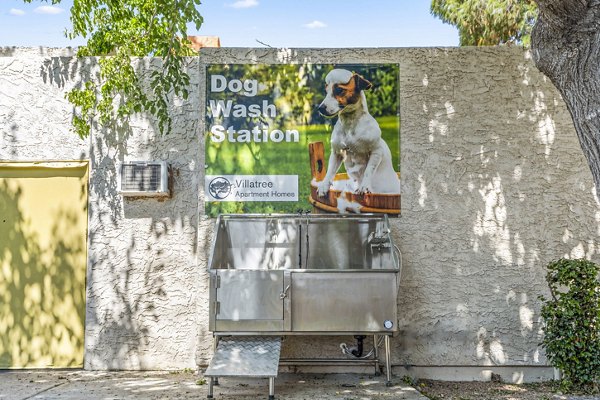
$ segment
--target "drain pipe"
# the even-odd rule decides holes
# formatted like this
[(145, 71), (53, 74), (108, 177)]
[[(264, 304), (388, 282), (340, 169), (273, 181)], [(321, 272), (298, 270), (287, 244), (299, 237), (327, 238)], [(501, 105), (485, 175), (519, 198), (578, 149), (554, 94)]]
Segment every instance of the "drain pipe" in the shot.
[(349, 356), (353, 356), (357, 358), (365, 358), (370, 357), (374, 353), (375, 349), (378, 345), (377, 343), (374, 343), (374, 349), (370, 351), (367, 355), (363, 355), (364, 353), (364, 339), (367, 337), (364, 335), (355, 335), (354, 337), (357, 341), (356, 346), (349, 348), (345, 343), (341, 343), (340, 346), (342, 353)]
[(363, 342), (366, 337), (367, 336), (361, 335), (355, 335), (354, 337), (357, 341), (357, 345), (355, 349), (352, 349), (351, 353), (356, 357), (362, 357), (363, 353)]

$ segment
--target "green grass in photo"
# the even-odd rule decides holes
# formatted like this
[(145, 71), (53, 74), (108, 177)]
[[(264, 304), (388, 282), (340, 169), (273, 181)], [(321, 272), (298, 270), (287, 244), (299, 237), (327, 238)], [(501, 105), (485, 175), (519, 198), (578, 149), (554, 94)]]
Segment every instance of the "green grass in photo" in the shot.
[[(296, 127), (283, 126), (280, 130), (297, 129), (300, 134), (300, 142), (258, 143), (231, 143), (226, 141), (219, 143), (212, 143), (207, 137), (206, 150), (207, 175), (298, 175), (299, 195), (299, 202), (206, 202), (206, 213), (210, 216), (216, 216), (220, 213), (296, 213), (299, 209), (306, 210), (313, 208), (309, 201), (311, 177), (308, 144), (314, 142), (323, 142), (325, 149), (325, 158), (327, 163), (330, 153), (330, 141), (332, 126), (327, 124), (315, 124)], [(397, 116), (385, 116), (377, 119), (382, 131), (382, 136), (390, 147), (394, 167), (399, 165), (399, 120)], [(343, 164), (338, 172), (345, 172)]]

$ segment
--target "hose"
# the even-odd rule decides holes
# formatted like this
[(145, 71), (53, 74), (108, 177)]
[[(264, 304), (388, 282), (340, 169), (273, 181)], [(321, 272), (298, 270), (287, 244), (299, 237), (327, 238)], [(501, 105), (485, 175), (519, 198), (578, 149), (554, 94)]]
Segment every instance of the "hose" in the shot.
[(365, 354), (360, 356), (355, 356), (354, 352), (359, 349), (355, 348), (348, 348), (348, 346), (344, 343), (340, 343), (340, 348), (343, 354), (349, 356), (353, 358), (361, 359), (365, 359), (369, 358), (373, 356), (375, 352), (375, 349), (380, 347), (382, 345), (384, 338), (383, 336), (380, 336), (377, 341), (369, 352)]
[(394, 244), (394, 247), (397, 253), (398, 257), (398, 272), (397, 277), (398, 291), (399, 289), (401, 279), (402, 271), (402, 254), (400, 251), (400, 250), (396, 244)]

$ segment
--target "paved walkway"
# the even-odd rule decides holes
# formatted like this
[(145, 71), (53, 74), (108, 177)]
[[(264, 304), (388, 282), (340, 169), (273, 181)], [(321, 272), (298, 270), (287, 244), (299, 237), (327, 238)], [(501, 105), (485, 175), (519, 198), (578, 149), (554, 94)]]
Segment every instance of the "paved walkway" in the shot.
[[(191, 372), (101, 372), (64, 370), (0, 371), (0, 400), (99, 400), (146, 399), (150, 400), (167, 399), (206, 399), (207, 384), (201, 377)], [(280, 374), (275, 383), (275, 399), (308, 400), (364, 400), (369, 399), (428, 400), (416, 390), (401, 383), (397, 377), (393, 380), (396, 386), (386, 387), (384, 378), (358, 374)], [(232, 400), (250, 399), (255, 400), (268, 398), (268, 379), (248, 379), (220, 378), (220, 386), (215, 386), (215, 399)]]

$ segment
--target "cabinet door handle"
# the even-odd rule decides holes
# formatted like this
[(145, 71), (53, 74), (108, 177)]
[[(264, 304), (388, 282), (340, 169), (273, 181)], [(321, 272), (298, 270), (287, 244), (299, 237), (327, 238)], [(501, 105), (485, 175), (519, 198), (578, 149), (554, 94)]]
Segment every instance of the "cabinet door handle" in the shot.
[(282, 291), (279, 296), (280, 300), (282, 300), (286, 298), (291, 285), (289, 285)]

